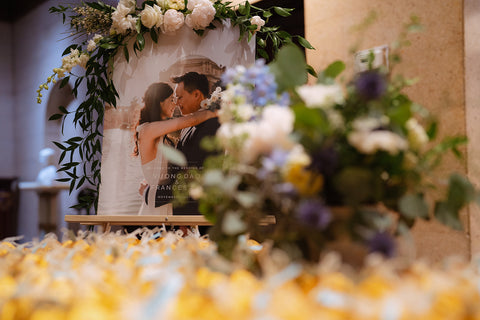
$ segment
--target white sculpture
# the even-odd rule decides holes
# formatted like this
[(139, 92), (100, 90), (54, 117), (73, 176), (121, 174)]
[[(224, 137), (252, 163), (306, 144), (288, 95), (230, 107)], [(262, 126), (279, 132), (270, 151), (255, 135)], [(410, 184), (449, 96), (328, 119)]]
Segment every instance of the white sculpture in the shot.
[(54, 159), (55, 151), (50, 148), (45, 148), (40, 151), (39, 156), (39, 160), (42, 165), (42, 168), (39, 173), (36, 180), (38, 184), (43, 185), (52, 185), (58, 177), (57, 170)]

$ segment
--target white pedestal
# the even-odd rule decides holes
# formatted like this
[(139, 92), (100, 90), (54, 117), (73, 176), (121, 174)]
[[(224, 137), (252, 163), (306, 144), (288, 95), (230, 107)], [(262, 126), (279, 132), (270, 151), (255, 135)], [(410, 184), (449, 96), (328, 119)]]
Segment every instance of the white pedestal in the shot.
[(19, 182), (19, 190), (30, 191), (34, 191), (39, 195), (38, 226), (40, 234), (41, 235), (52, 232), (57, 233), (57, 226), (58, 194), (60, 191), (69, 189), (69, 183), (57, 183), (50, 185), (43, 185), (36, 182)]

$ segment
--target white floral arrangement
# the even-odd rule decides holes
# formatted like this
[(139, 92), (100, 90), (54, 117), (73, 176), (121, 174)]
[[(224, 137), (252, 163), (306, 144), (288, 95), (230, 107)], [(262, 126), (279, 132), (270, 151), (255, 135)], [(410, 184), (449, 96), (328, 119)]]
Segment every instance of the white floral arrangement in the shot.
[[(446, 150), (460, 156), (459, 146), (466, 142), (465, 137), (448, 137), (434, 145), (437, 129), (436, 122), (426, 110), (409, 99), (403, 91), (410, 83), (401, 76), (392, 78), (384, 70), (376, 69), (357, 74), (348, 83), (341, 83), (335, 78), (345, 69), (345, 63), (338, 61), (320, 72), (317, 83), (307, 84), (306, 62), (301, 51), (291, 45), (281, 49), (276, 60), (268, 65), (260, 59), (250, 67), (238, 66), (227, 70), (221, 78), (226, 90), (222, 93), (219, 114), (220, 127), (211, 146), (227, 151), (206, 161), (203, 173), (191, 181), (190, 197), (199, 200), (199, 209), (214, 225), (209, 234), (218, 244), (220, 252), (228, 257), (232, 256), (237, 238), (246, 233), (261, 242), (269, 240), (276, 246), (286, 250), (292, 259), (300, 257), (315, 262), (327, 250), (333, 246), (348, 243), (364, 251), (379, 252), (389, 257), (395, 255), (395, 237), (407, 231), (417, 220), (433, 218), (455, 229), (462, 229), (459, 212), (469, 202), (480, 201), (479, 193), (464, 176), (454, 173), (444, 182), (432, 173)], [(446, 195), (429, 201), (426, 196), (427, 190), (443, 184)], [(260, 223), (269, 215), (274, 215), (277, 223), (266, 230)], [(177, 198), (182, 200), (182, 192), (178, 192)]]

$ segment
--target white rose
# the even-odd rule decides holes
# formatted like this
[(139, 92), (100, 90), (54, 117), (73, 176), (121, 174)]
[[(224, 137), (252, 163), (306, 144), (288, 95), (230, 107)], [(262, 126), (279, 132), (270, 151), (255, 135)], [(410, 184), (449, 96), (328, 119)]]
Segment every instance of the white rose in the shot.
[(315, 85), (304, 85), (298, 88), (297, 87), (297, 92), (305, 103), (307, 107), (314, 108), (323, 108), (327, 109), (334, 106), (336, 104), (342, 104), (344, 101), (343, 92), (342, 88), (338, 85), (324, 85), (319, 84)]
[(184, 0), (157, 0), (157, 4), (163, 9), (166, 10), (170, 9), (179, 10), (184, 10), (185, 8), (185, 4)]
[(155, 5), (152, 7), (148, 5), (146, 5), (144, 10), (140, 13), (141, 19), (142, 24), (147, 28), (151, 28), (155, 26), (161, 26), (161, 25), (163, 21), (163, 17), (161, 9), (159, 6)]
[(164, 22), (162, 26), (163, 33), (164, 32), (173, 32), (179, 29), (183, 26), (184, 22), (184, 17), (183, 13), (180, 12), (173, 9), (170, 9), (165, 12), (164, 17)]
[(198, 0), (194, 1), (190, 0), (187, 5), (187, 8), (193, 12), (187, 15), (185, 19), (185, 23), (190, 27), (198, 30), (205, 29), (213, 20), (215, 16), (216, 11), (212, 3), (208, 0)]
[(415, 118), (412, 118), (407, 121), (406, 126), (406, 127), (408, 131), (408, 140), (410, 144), (413, 149), (419, 149), (427, 143), (428, 143), (429, 139), (424, 129), (418, 122)]
[(250, 19), (250, 23), (257, 26), (257, 29), (254, 31), (258, 31), (262, 28), (261, 27), (265, 25), (265, 21), (260, 17), (258, 16), (254, 16)]
[(129, 9), (128, 13), (134, 13), (136, 8), (136, 1), (134, 0), (120, 0), (119, 3), (119, 5), (121, 5)]
[(385, 151), (392, 155), (396, 155), (399, 152), (408, 148), (408, 144), (406, 140), (398, 135), (392, 132), (385, 130), (378, 130), (369, 132), (363, 131), (354, 131), (347, 136), (348, 142), (360, 152), (366, 154), (373, 154), (380, 150)]

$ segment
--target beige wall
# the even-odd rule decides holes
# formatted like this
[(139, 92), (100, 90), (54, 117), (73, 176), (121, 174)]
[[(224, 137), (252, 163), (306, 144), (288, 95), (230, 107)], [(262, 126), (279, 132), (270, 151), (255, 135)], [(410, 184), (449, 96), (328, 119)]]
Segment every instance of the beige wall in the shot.
[[(395, 1), (391, 0), (305, 0), (305, 15), (306, 37), (317, 50), (307, 52), (307, 60), (317, 70), (323, 68), (336, 59), (342, 59), (351, 65), (353, 61), (350, 49), (361, 38), (360, 50), (391, 43), (396, 40), (402, 30), (402, 26), (409, 21), (411, 15), (417, 15), (425, 29), (422, 33), (410, 35), (412, 45), (402, 50), (403, 62), (394, 68), (393, 73), (401, 73), (408, 77), (419, 77), (419, 82), (413, 87), (408, 89), (408, 93), (413, 100), (426, 107), (438, 117), (441, 134), (466, 134), (465, 106), (464, 55), (464, 36), (463, 1), (413, 0)], [(456, 254), (466, 257), (470, 256), (469, 228), (469, 221), (465, 216), (464, 221), (467, 232), (454, 232), (436, 223), (420, 223), (415, 226), (414, 233), (417, 255), (437, 261), (445, 255)], [(466, 174), (466, 160), (459, 162), (449, 156), (445, 158), (445, 164), (438, 172), (438, 176), (446, 176), (446, 172), (454, 170)], [(373, 9), (377, 14), (377, 20), (366, 31), (362, 38), (352, 27), (361, 23)]]
[[(480, 149), (478, 145), (480, 142), (480, 61), (480, 2), (476, 0), (465, 0), (465, 15), (464, 19), (465, 41), (465, 74), (466, 84), (465, 88), (466, 108), (466, 128), (470, 142), (468, 146), (468, 175), (471, 180), (476, 186), (480, 186)], [(480, 206), (472, 205), (470, 209), (470, 221), (471, 251), (472, 255), (480, 255)]]

